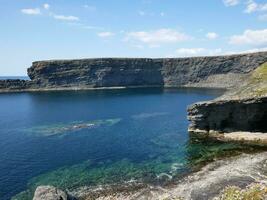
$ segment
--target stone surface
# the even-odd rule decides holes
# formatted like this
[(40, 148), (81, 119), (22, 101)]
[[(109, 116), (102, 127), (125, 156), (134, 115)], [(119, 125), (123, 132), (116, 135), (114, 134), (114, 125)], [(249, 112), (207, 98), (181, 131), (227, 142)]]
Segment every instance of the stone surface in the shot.
[(34, 194), (33, 200), (68, 200), (68, 196), (67, 193), (59, 189), (52, 186), (38, 186)]

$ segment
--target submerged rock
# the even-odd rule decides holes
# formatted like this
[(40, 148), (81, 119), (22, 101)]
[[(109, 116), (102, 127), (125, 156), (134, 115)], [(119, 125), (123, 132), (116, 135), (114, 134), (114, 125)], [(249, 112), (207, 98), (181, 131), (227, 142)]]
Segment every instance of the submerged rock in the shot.
[(255, 183), (265, 185), (267, 185), (267, 152), (255, 154), (244, 154), (236, 157), (223, 159), (224, 160), (218, 160), (205, 166), (199, 171), (189, 175), (177, 182), (165, 187), (142, 184), (134, 183), (125, 183), (120, 186), (113, 187), (111, 186), (87, 187), (79, 188), (71, 192), (77, 199), (96, 200), (149, 200), (147, 199), (156, 200), (201, 200), (211, 200), (219, 196), (227, 186), (233, 186), (243, 188)]
[(38, 186), (34, 194), (33, 200), (68, 200), (68, 196), (67, 193), (59, 189), (52, 186)]

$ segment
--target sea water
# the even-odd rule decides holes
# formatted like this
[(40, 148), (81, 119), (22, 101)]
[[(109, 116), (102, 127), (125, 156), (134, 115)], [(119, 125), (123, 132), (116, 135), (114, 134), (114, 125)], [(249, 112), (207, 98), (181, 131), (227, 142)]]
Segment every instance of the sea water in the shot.
[(224, 150), (233, 147), (225, 144), (208, 145), (196, 142), (192, 142), (187, 131), (188, 125), (186, 107), (194, 102), (212, 99), (222, 94), (222, 90), (192, 89), (173, 89), (149, 88), (147, 89), (131, 89), (109, 90), (51, 92), (19, 93), (0, 94), (0, 199), (9, 199), (13, 196), (23, 191), (33, 191), (37, 185), (53, 185), (65, 189), (73, 189), (83, 186), (92, 186), (104, 184), (122, 183), (126, 181), (134, 180), (155, 183), (165, 182), (191, 170), (194, 165), (207, 159), (218, 152), (220, 148)]

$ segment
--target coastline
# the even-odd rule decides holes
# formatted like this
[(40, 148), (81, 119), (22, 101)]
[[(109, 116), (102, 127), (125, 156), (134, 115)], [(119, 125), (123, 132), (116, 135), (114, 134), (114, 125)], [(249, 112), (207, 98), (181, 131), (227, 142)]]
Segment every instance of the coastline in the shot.
[(216, 160), (202, 167), (197, 171), (191, 173), (185, 176), (178, 181), (175, 181), (167, 186), (153, 185), (132, 181), (116, 185), (101, 185), (93, 187), (81, 187), (74, 190), (68, 190), (64, 192), (70, 197), (79, 199), (96, 200), (129, 200), (148, 199), (163, 200), (167, 199), (200, 200), (214, 200), (227, 186), (232, 185), (243, 188), (251, 184), (260, 184), (267, 185), (267, 174), (263, 166), (266, 166), (267, 154), (265, 151), (260, 153), (248, 154), (243, 154), (231, 157)]
[[(27, 70), (32, 81), (25, 82), (21, 81), (7, 83), (7, 87), (0, 87), (0, 92), (31, 92), (104, 90), (136, 88), (194, 88), (225, 89), (225, 93), (220, 97), (211, 101), (196, 103), (188, 107), (188, 118), (191, 123), (188, 129), (190, 133), (201, 137), (205, 140), (213, 139), (225, 142), (235, 142), (247, 145), (267, 146), (267, 128), (265, 123), (267, 108), (266, 83), (267, 79), (265, 70), (267, 66), (267, 52), (262, 53), (235, 55), (236, 56), (205, 57), (157, 60), (147, 59), (95, 59), (73, 60), (62, 60), (34, 62), (32, 67)], [(253, 183), (267, 183), (267, 174), (259, 175), (266, 172), (260, 170), (267, 160), (267, 154), (265, 152), (251, 155), (241, 155), (214, 161), (195, 172), (187, 176), (170, 188), (148, 185), (137, 186), (138, 190), (125, 189), (125, 184), (123, 187), (126, 193), (119, 188), (119, 192), (115, 191), (108, 186), (108, 192), (104, 192), (103, 188), (83, 188), (79, 191), (68, 191), (68, 193), (82, 199), (129, 199), (149, 198), (156, 199), (182, 199), (210, 200), (216, 197), (229, 184), (243, 187)], [(21, 82), (25, 87), (20, 88)], [(93, 191), (93, 197), (90, 196)]]

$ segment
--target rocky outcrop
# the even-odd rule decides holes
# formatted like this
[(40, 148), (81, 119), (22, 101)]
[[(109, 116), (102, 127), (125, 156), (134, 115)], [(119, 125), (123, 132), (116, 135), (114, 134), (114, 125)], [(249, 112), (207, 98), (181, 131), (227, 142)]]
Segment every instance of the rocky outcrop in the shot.
[(11, 91), (18, 90), (16, 91), (22, 90), (26, 90), (30, 88), (31, 88), (31, 82), (26, 80), (21, 80), (18, 79), (14, 80), (0, 80), (0, 91), (6, 92)]
[[(245, 188), (249, 185), (256, 183), (266, 187), (266, 166), (267, 156), (266, 151), (262, 153), (252, 154), (244, 154), (231, 158), (219, 159), (211, 163), (200, 169), (200, 170), (182, 178), (178, 183), (163, 187), (152, 185), (145, 185), (133, 189), (131, 185), (120, 186), (123, 188), (121, 189), (112, 190), (109, 186), (103, 187), (102, 185), (98, 187), (83, 187), (79, 188), (74, 191), (77, 197), (77, 200), (91, 199), (98, 200), (138, 200), (142, 199), (159, 200), (181, 200), (179, 199), (188, 200), (215, 200), (214, 198), (218, 196), (225, 187), (230, 185)], [(254, 199), (250, 195), (247, 199)], [(261, 199), (265, 199), (258, 196)]]
[(59, 189), (52, 186), (38, 186), (34, 194), (33, 200), (67, 200), (69, 199), (67, 193)]
[(239, 141), (260, 144), (267, 144), (267, 70), (267, 63), (262, 65), (252, 72), (245, 81), (216, 100), (205, 102), (196, 103), (188, 108), (188, 118), (191, 122), (189, 128), (189, 132), (197, 134), (199, 136), (206, 136), (226, 141)]
[[(263, 97), (259, 98), (246, 99), (232, 100), (222, 100), (207, 102), (197, 103), (191, 106), (188, 110), (188, 119), (192, 122), (189, 128), (189, 132), (196, 133), (201, 136), (207, 136), (214, 137), (221, 140), (250, 140), (256, 142), (265, 143), (265, 141), (267, 145), (267, 135), (259, 135), (258, 133), (267, 133), (267, 97)], [(252, 137), (254, 132), (258, 134), (257, 137)], [(233, 138), (235, 132), (237, 138)]]

